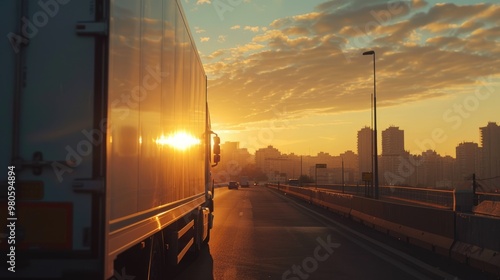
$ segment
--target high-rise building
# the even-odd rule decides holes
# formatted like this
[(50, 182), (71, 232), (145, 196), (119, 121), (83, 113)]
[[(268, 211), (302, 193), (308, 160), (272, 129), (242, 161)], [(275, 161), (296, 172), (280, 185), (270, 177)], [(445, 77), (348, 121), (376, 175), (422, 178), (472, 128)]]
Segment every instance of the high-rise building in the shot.
[(361, 173), (356, 171), (359, 170), (358, 164), (359, 162), (358, 155), (356, 154), (352, 151), (349, 150), (345, 152), (340, 154), (341, 160), (341, 164), (340, 168), (342, 169), (342, 162), (344, 163), (343, 165), (344, 179), (344, 183), (349, 184), (354, 184), (355, 182), (359, 182), (361, 179)]
[(422, 152), (422, 166), (420, 169), (420, 174), (419, 174), (421, 178), (420, 182), (422, 186), (428, 188), (432, 188), (436, 187), (436, 183), (440, 178), (442, 173), (441, 158), (435, 151), (431, 150), (426, 150), (428, 151)]
[(365, 127), (358, 131), (357, 136), (357, 147), (358, 159), (359, 177), (364, 172), (372, 172), (373, 151), (372, 148), (372, 135), (373, 131), (370, 127)]
[(246, 148), (240, 148), (239, 142), (226, 142), (221, 145), (221, 158), (223, 159), (218, 166), (213, 169), (212, 176), (217, 182), (225, 182), (238, 179), (240, 171), (248, 164), (252, 162), (252, 156)]
[(382, 132), (382, 155), (401, 155), (405, 153), (404, 146), (404, 130), (400, 130), (399, 127), (391, 126)]
[(404, 145), (404, 131), (399, 129), (399, 127), (391, 126), (382, 132), (382, 152), (380, 164), (379, 169), (379, 180), (382, 185), (391, 185), (400, 184), (405, 182), (406, 174), (398, 174), (399, 170), (398, 168), (401, 162), (402, 158), (405, 154)]
[(456, 148), (456, 159), (457, 177), (459, 181), (470, 180), (472, 175), (478, 171), (477, 167), (479, 152), (479, 147), (477, 143), (469, 142), (464, 142), (459, 144)]
[(302, 168), (302, 157), (294, 154), (295, 153), (290, 153), (292, 154), (282, 155), (286, 160), (283, 163), (283, 168), (284, 168), (282, 172), (286, 173), (287, 180), (288, 179), (297, 179), (301, 176), (304, 171)]
[(489, 122), (487, 126), (480, 128), (481, 140), (480, 167), (478, 171), (479, 175), (479, 179), (485, 180), (482, 183), (492, 189), (492, 188), (496, 189), (500, 187), (500, 126), (493, 122)]
[(446, 188), (450, 189), (453, 188), (454, 184), (455, 177), (455, 162), (456, 162), (455, 158), (454, 158), (450, 156), (444, 156), (442, 159), (442, 170), (440, 180), (436, 183), (436, 187), (441, 188)]
[(284, 170), (286, 165), (285, 161), (288, 159), (284, 156), (283, 156), (279, 150), (270, 145), (266, 148), (262, 148), (256, 151), (255, 156), (256, 166), (261, 169), (262, 172), (265, 173), (269, 181), (273, 182), (277, 182), (282, 181), (282, 174), (280, 173), (284, 173)]

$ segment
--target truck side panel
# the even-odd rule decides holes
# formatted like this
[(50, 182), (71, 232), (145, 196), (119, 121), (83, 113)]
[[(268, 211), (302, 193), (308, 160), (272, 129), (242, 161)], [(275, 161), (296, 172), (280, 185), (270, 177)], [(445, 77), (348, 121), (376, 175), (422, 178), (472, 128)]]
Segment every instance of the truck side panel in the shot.
[[(14, 164), (16, 173), (17, 247), (18, 266), (14, 275), (0, 270), (0, 278), (93, 279), (113, 279), (123, 267), (114, 268), (114, 262), (137, 261), (136, 248), (141, 248), (144, 241), (148, 247), (141, 252), (155, 252), (159, 258), (144, 253), (145, 270), (153, 259), (155, 270), (162, 270), (161, 258), (180, 260), (186, 252), (207, 241), (209, 216), (206, 187), (210, 136), (207, 132), (206, 77), (179, 2), (175, 0), (43, 0), (21, 0), (17, 1), (0, 1), (0, 12), (7, 23), (0, 25), (1, 34), (7, 35), (0, 45), (2, 59), (0, 80), (2, 84), (0, 115), (7, 120), (0, 124), (0, 132), (10, 137), (0, 142), (0, 162), (4, 168)], [(7, 181), (6, 170), (0, 173), (2, 190)], [(6, 194), (1, 194), (0, 207), (6, 210)], [(0, 248), (5, 249), (5, 227), (1, 236)], [(7, 213), (2, 211), (0, 219), (5, 221)], [(166, 252), (166, 241), (172, 249)]]
[[(205, 91), (206, 83), (203, 69), (191, 42), (188, 30), (174, 1), (144, 1), (142, 6), (136, 1), (118, 1), (111, 8), (108, 121), (108, 185), (112, 200), (111, 215), (112, 220), (196, 195), (204, 192), (204, 177), (205, 165), (204, 146), (206, 103)], [(178, 132), (184, 132), (200, 141), (188, 149), (181, 150), (163, 141)], [(164, 160), (166, 171), (160, 168)]]
[[(202, 65), (180, 7), (178, 1), (160, 0), (134, 1), (111, 1), (109, 37), (110, 50), (109, 64), (107, 166), (107, 179), (108, 233), (106, 274), (112, 276), (112, 261), (122, 252), (194, 210), (205, 202), (206, 134), (206, 80)], [(180, 146), (191, 141), (191, 145), (184, 147)]]

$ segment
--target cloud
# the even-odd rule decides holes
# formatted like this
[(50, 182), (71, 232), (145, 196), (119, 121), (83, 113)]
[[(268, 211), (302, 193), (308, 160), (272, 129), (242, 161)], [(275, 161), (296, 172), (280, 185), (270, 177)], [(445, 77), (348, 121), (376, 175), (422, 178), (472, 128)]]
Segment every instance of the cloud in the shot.
[(413, 7), (411, 8), (419, 9), (424, 7), (428, 5), (428, 3), (424, 0), (413, 0), (411, 6)]
[(207, 31), (203, 29), (202, 29), (199, 27), (195, 27), (195, 33), (200, 34), (200, 33), (204, 33)]
[(240, 25), (236, 25), (229, 28), (232, 30), (236, 30), (241, 29), (241, 26)]
[(257, 26), (246, 26), (245, 25), (244, 30), (248, 30), (253, 32), (255, 33), (259, 32), (260, 28)]
[(207, 56), (203, 57), (212, 60), (210, 59), (214, 59), (220, 57), (226, 54), (227, 52), (226, 50), (220, 49)]
[(200, 42), (208, 42), (210, 39), (210, 37), (200, 37)]
[(227, 37), (228, 36), (223, 35), (219, 35), (218, 38), (217, 42), (218, 41), (220, 43), (222, 43), (226, 41)]
[[(424, 0), (402, 1), (389, 6), (386, 1), (338, 0), (326, 2), (318, 6), (311, 13), (277, 19), (270, 24), (267, 30), (257, 27), (244, 26), (245, 30), (257, 32), (250, 43), (211, 53), (207, 58), (212, 60), (205, 67), (209, 77), (209, 96), (218, 101), (210, 105), (218, 112), (218, 120), (229, 127), (276, 118), (276, 110), (287, 110), (280, 117), (298, 119), (310, 114), (330, 114), (366, 110), (370, 109), (370, 94), (372, 90), (372, 60), (360, 54), (369, 48), (375, 49), (377, 56), (377, 88), (380, 92), (379, 106), (396, 106), (404, 103), (444, 97), (450, 94), (459, 93), (476, 85), (478, 79), (493, 75), (500, 77), (500, 28), (498, 24), (500, 13), (500, 5), (484, 4), (460, 6), (453, 4), (438, 4), (431, 6)], [(234, 26), (230, 29), (241, 29), (241, 26)]]
[(197, 0), (196, 5), (211, 4), (211, 1), (209, 0)]

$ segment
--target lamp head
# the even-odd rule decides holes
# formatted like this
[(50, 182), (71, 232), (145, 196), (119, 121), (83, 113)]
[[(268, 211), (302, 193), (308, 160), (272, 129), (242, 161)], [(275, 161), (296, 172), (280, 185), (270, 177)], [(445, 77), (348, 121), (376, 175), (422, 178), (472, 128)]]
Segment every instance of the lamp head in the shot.
[(364, 52), (363, 51), (363, 55), (373, 55), (376, 53), (372, 50)]

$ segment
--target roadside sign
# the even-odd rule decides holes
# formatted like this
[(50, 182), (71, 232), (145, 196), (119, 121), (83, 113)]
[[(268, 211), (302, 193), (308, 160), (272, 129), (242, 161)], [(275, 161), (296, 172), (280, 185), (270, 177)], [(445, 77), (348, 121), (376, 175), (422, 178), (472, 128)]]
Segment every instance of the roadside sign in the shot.
[(365, 182), (371, 182), (373, 177), (371, 172), (362, 172), (362, 180)]

